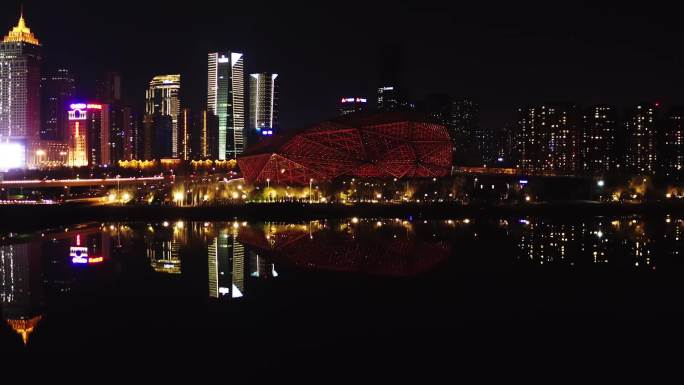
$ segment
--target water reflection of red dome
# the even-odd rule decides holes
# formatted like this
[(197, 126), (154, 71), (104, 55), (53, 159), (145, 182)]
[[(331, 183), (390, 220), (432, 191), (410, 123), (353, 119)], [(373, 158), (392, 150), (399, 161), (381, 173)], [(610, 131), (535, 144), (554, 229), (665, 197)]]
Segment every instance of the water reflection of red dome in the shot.
[(239, 231), (238, 241), (263, 253), (277, 263), (281, 262), (306, 269), (364, 273), (376, 275), (399, 276), (410, 276), (429, 271), (447, 259), (451, 251), (451, 245), (443, 241), (423, 241), (414, 236), (395, 238), (386, 233), (370, 234), (366, 236), (353, 236), (349, 233), (325, 229), (311, 233), (302, 229), (286, 229), (273, 234), (262, 228), (245, 227)]

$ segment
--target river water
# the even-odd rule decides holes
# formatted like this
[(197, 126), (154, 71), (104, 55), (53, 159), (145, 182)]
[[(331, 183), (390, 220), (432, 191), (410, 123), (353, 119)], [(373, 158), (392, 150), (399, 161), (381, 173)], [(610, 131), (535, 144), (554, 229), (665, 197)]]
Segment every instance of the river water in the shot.
[(361, 357), (388, 360), (405, 360), (416, 355), (428, 361), (429, 353), (460, 346), (484, 353), (488, 343), (506, 342), (546, 344), (544, 335), (565, 330), (566, 337), (611, 331), (614, 338), (638, 330), (673, 327), (681, 321), (684, 286), (684, 222), (678, 216), (582, 218), (457, 218), (442, 220), (356, 218), (289, 223), (207, 222), (169, 221), (152, 223), (86, 223), (66, 228), (45, 229), (31, 233), (4, 233), (0, 250), (0, 351), (19, 353), (66, 351), (76, 352), (135, 351), (165, 354), (193, 351), (220, 351), (228, 358), (250, 366), (301, 363), (302, 357)]

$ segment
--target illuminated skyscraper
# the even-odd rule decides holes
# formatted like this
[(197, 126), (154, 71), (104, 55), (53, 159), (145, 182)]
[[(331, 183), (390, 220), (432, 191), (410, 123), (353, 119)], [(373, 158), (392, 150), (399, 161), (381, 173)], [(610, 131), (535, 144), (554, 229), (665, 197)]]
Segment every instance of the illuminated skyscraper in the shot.
[(250, 135), (254, 135), (257, 139), (262, 136), (270, 136), (277, 132), (278, 122), (278, 86), (276, 80), (279, 74), (258, 73), (250, 75), (250, 116), (249, 123)]
[(68, 143), (68, 159), (67, 164), (71, 167), (79, 167), (91, 165), (107, 165), (111, 163), (110, 144), (110, 137), (109, 106), (105, 104), (83, 103), (71, 104), (68, 114), (69, 125), (67, 141)]
[(68, 125), (67, 114), (68, 107), (74, 97), (75, 87), (75, 79), (68, 69), (60, 68), (50, 74), (43, 76), (41, 84), (41, 95), (42, 99), (41, 110), (41, 116), (42, 124), (40, 134), (41, 139), (46, 140), (65, 140)]
[(179, 124), (178, 120), (180, 115), (180, 99), (181, 75), (162, 75), (153, 78), (146, 93), (146, 108), (145, 112), (148, 117), (159, 115), (171, 117), (171, 157), (177, 158), (179, 154)]
[(207, 110), (218, 117), (218, 158), (222, 160), (235, 158), (243, 152), (245, 148), (244, 131), (245, 127), (244, 84), (244, 54), (232, 52), (217, 52), (208, 54), (208, 93)]
[(32, 166), (27, 155), (30, 150), (30, 143), (38, 140), (40, 132), (40, 83), (41, 45), (26, 24), (22, 14), (17, 25), (4, 38), (0, 46), (0, 151), (4, 154), (12, 153), (11, 158), (6, 160), (4, 155), (2, 163), (12, 163), (0, 165), (0, 167), (9, 168), (18, 167), (23, 168)]
[(650, 104), (639, 104), (630, 111), (625, 123), (627, 145), (625, 158), (626, 162), (625, 166), (627, 171), (638, 174), (647, 175), (651, 175), (656, 173), (658, 156), (657, 149), (657, 135), (656, 118), (657, 106)]
[(589, 108), (584, 114), (582, 140), (582, 159), (583, 171), (592, 174), (604, 174), (612, 170), (617, 160), (615, 154), (615, 146), (617, 122), (616, 109), (610, 106), (601, 105)]
[(398, 92), (395, 86), (384, 86), (378, 88), (377, 99), (377, 110), (384, 112), (391, 112), (399, 110), (400, 104)]

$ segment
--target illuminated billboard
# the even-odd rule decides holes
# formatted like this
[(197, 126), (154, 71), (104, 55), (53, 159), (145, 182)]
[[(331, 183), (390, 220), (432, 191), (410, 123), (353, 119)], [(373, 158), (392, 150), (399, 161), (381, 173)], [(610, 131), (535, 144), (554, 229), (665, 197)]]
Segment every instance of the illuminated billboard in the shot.
[(5, 170), (25, 168), (26, 162), (26, 150), (24, 145), (20, 143), (14, 142), (5, 142), (0, 144), (0, 169)]
[(98, 264), (103, 262), (104, 258), (101, 256), (89, 256), (87, 247), (76, 246), (72, 246), (70, 249), (70, 255), (73, 264), (85, 265), (88, 264)]

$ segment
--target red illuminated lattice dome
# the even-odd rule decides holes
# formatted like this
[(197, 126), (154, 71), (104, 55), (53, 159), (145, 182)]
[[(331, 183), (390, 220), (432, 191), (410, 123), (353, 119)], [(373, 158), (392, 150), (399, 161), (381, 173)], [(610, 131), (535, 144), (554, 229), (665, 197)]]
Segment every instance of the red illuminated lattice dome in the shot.
[(254, 147), (237, 160), (246, 182), (306, 185), (312, 179), (318, 182), (331, 180), (341, 176), (349, 176), (362, 178), (381, 177), (393, 178), (414, 177), (438, 177), (450, 174), (452, 159), (452, 141), (445, 126), (426, 122), (406, 114), (387, 113), (367, 116), (359, 116), (320, 123), (298, 133), (283, 137), (274, 137)]

